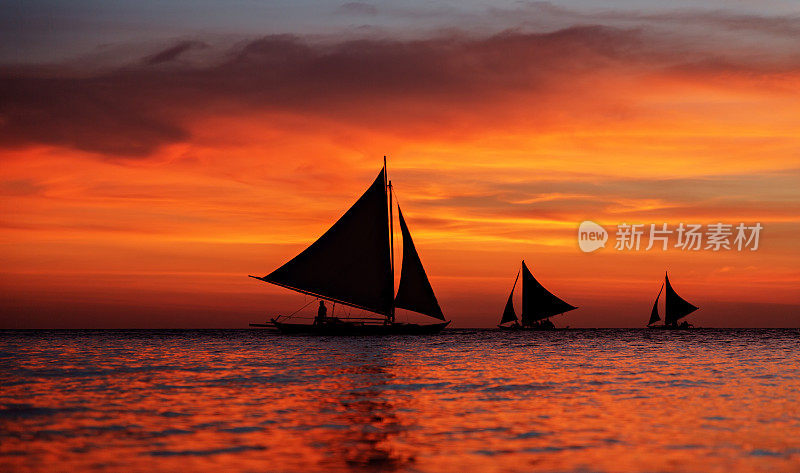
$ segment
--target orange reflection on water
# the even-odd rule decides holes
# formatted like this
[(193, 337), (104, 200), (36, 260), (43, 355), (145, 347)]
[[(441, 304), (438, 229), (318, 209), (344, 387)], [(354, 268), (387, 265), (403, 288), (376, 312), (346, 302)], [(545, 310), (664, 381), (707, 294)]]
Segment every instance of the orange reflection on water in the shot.
[(290, 338), (248, 331), (105, 332), (3, 332), (0, 341), (3, 391), (0, 395), (0, 467), (7, 471), (95, 471), (382, 471), (622, 471), (793, 471), (800, 466), (800, 413), (797, 409), (800, 367), (796, 351), (797, 331), (700, 331), (689, 333), (657, 333), (609, 330), (514, 334), (486, 331), (453, 331), (434, 338)]

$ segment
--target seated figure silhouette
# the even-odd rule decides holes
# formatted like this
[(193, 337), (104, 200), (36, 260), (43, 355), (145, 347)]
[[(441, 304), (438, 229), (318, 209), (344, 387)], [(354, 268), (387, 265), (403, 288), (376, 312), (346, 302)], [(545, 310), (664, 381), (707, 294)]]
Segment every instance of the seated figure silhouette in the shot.
[(320, 325), (325, 323), (326, 319), (327, 309), (324, 303), (324, 301), (320, 300), (317, 315), (314, 321), (315, 326), (316, 325)]

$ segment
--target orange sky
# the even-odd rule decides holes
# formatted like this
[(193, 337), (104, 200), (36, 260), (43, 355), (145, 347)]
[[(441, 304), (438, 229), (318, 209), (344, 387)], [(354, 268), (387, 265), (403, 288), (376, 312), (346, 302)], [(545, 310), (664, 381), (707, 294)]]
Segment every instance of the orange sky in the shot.
[[(800, 231), (800, 66), (795, 55), (777, 50), (727, 49), (711, 39), (698, 45), (679, 35), (604, 26), (580, 26), (548, 32), (507, 32), (494, 35), (441, 34), (420, 40), (365, 39), (318, 42), (302, 37), (270, 36), (225, 47), (180, 43), (122, 66), (98, 64), (10, 65), (0, 68), (0, 280), (1, 327), (238, 327), (301, 307), (305, 297), (245, 277), (270, 272), (320, 236), (366, 189), (388, 154), (390, 177), (442, 308), (455, 327), (494, 326), (522, 257), (545, 286), (581, 309), (558, 318), (558, 324), (576, 326), (642, 326), (667, 268), (677, 291), (702, 309), (690, 318), (702, 326), (800, 326), (800, 253), (794, 244)], [(758, 252), (614, 251), (613, 245), (590, 255), (578, 251), (576, 227), (587, 218), (613, 228), (619, 223), (761, 223), (764, 227)]]

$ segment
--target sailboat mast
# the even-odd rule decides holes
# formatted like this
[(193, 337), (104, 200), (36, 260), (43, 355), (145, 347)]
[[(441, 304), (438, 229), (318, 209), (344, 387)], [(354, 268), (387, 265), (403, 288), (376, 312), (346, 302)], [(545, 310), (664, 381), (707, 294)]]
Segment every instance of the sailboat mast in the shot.
[[(393, 222), (392, 185), (390, 180), (388, 180), (388, 173), (386, 160), (386, 156), (384, 156), (384, 172), (385, 180), (387, 183), (389, 198), (389, 211), (390, 243), (390, 248), (391, 260), (390, 265), (391, 269), (392, 293), (394, 293), (394, 249), (393, 238), (394, 234), (393, 227)], [(393, 302), (391, 307), (390, 320), (394, 324), (395, 318), (395, 307)]]
[[(670, 314), (668, 312), (668, 306), (666, 302), (666, 297), (665, 295), (664, 306), (664, 323), (665, 325), (669, 325), (670, 318)], [(668, 271), (665, 271), (665, 279), (663, 285), (664, 286), (669, 283), (668, 275)]]
[[(525, 292), (526, 286), (526, 279), (524, 276), (521, 284), (522, 298), (522, 305), (520, 313), (520, 322), (522, 326), (526, 326), (526, 319), (527, 321), (526, 312), (526, 290)], [(523, 259), (519, 272), (522, 273), (524, 266), (524, 261)]]

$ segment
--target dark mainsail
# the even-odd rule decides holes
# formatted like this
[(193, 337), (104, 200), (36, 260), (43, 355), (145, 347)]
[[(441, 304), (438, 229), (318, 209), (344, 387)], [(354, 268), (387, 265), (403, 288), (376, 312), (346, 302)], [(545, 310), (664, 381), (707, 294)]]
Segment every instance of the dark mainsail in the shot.
[(521, 315), (523, 325), (529, 325), (533, 322), (576, 309), (577, 307), (570, 305), (553, 294), (543, 287), (533, 276), (523, 261), (522, 264), (522, 317)]
[(519, 276), (519, 270), (516, 277), (507, 301), (500, 323), (501, 324), (509, 322), (517, 322), (518, 320), (513, 304), (513, 296), (514, 292)]
[(401, 275), (397, 293), (394, 303), (396, 307), (411, 310), (441, 320), (445, 319), (426, 274), (399, 206), (398, 207), (398, 214), (403, 242), (403, 255)]
[(663, 283), (656, 298), (654, 303), (648, 325), (651, 325), (656, 322), (660, 320), (660, 317), (658, 311), (658, 301), (664, 287)]
[(665, 280), (666, 291), (665, 298), (665, 324), (670, 325), (674, 324), (680, 319), (697, 310), (698, 308), (682, 298), (675, 292), (671, 285), (667, 274)]
[[(393, 278), (390, 261), (388, 214), (385, 168), (369, 188), (347, 212), (324, 234), (309, 247), (291, 260), (268, 275), (259, 279), (305, 293), (333, 300), (348, 305), (387, 315), (392, 312)], [(444, 319), (439, 309), (438, 318)]]

